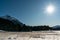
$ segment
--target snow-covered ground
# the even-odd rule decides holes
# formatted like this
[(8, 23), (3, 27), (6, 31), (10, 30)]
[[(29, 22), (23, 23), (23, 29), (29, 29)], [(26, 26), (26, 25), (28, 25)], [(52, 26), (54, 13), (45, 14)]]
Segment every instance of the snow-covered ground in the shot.
[(34, 31), (32, 32), (0, 32), (0, 40), (60, 40), (60, 31)]

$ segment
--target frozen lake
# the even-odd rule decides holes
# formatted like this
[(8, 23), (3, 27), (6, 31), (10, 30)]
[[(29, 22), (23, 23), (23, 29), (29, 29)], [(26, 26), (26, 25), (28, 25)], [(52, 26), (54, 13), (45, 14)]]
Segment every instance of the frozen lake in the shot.
[(0, 32), (0, 40), (60, 40), (60, 31), (34, 31), (32, 32)]

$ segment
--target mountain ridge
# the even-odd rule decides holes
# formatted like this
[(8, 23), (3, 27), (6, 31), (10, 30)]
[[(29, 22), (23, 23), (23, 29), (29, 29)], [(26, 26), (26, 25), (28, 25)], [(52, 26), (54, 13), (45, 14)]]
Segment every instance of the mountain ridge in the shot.
[(50, 25), (46, 25), (34, 26), (29, 26), (24, 24), (15, 18), (8, 15), (6, 16), (0, 17), (0, 30), (9, 31), (13, 31), (13, 32), (17, 31), (21, 32), (22, 31), (26, 31), (24, 32), (29, 31), (44, 31), (49, 30), (47, 31), (52, 30), (60, 30), (60, 24), (58, 27), (57, 25), (52, 27), (48, 26)]

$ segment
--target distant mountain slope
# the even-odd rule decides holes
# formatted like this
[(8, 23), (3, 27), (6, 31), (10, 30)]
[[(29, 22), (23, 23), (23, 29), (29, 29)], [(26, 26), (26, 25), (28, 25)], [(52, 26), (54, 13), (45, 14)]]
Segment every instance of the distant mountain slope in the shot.
[(55, 30), (60, 30), (60, 25), (57, 25), (52, 27), (54, 31)]

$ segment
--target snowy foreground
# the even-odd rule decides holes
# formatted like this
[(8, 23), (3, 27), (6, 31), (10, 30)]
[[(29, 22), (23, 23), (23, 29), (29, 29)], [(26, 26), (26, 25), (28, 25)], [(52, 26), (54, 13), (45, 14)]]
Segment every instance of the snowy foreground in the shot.
[(31, 32), (0, 32), (0, 40), (60, 40), (60, 31), (39, 31), (33, 32), (35, 31)]

